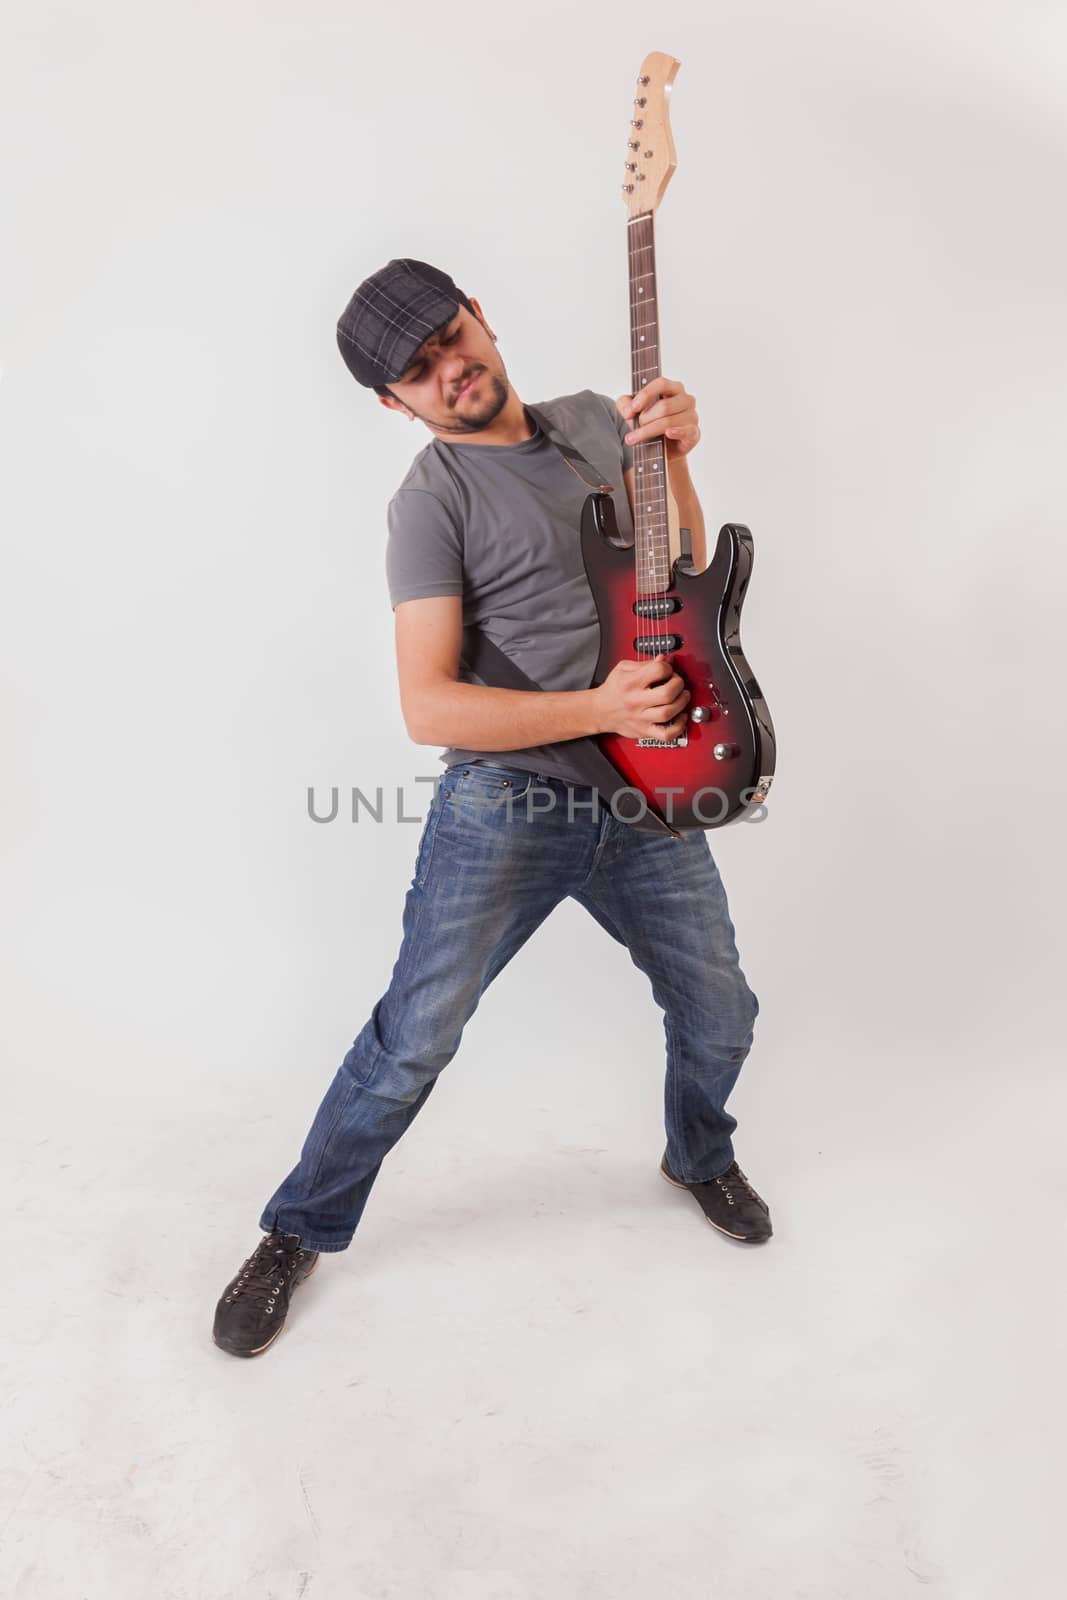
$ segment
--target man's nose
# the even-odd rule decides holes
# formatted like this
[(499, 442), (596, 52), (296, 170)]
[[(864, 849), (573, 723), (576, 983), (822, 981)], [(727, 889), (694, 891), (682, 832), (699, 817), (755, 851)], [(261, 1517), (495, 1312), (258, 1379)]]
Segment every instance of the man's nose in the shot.
[(442, 378), (445, 383), (451, 386), (458, 384), (468, 366), (468, 360), (461, 352), (450, 350), (444, 355), (440, 369)]

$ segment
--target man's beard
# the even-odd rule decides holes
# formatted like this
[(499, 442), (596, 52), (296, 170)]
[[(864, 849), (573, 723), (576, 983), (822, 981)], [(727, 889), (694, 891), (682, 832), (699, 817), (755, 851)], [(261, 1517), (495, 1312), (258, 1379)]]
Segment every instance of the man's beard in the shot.
[(453, 408), (447, 420), (430, 419), (424, 418), (420, 420), (433, 421), (433, 426), (441, 430), (459, 433), (472, 433), (481, 431), (490, 426), (507, 404), (510, 391), (508, 383), (504, 377), (484, 372), (478, 375), (483, 389), (488, 389), (489, 393), (476, 409), (464, 412), (460, 417)]

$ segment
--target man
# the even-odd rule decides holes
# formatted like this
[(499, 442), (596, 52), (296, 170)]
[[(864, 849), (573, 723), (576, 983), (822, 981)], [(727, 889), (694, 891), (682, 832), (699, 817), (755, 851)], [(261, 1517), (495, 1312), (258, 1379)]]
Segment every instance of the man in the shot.
[[(649, 832), (617, 817), (580, 778), (567, 742), (610, 731), (629, 737), (672, 738), (684, 728), (689, 695), (667, 659), (620, 661), (601, 685), (591, 688), (600, 631), (578, 544), (578, 517), (591, 485), (545, 434), (512, 388), (483, 310), (438, 269), (408, 258), (392, 261), (360, 285), (338, 322), (338, 344), (351, 373), (390, 410), (422, 423), (431, 435), (389, 505), (386, 568), (394, 612), (402, 714), (414, 742), (446, 746), (441, 784), (426, 818), (404, 911), (402, 943), (390, 984), (342, 1062), (306, 1137), (299, 1162), (266, 1205), (259, 1223), (266, 1234), (218, 1302), (215, 1343), (236, 1356), (265, 1350), (281, 1331), (292, 1291), (328, 1253), (349, 1245), (383, 1160), (422, 1107), (488, 985), (564, 896), (576, 898), (647, 974), (666, 1019), (665, 1179), (693, 1193), (708, 1221), (733, 1240), (755, 1244), (772, 1236), (769, 1209), (735, 1162), (726, 1103), (752, 1041), (758, 1003), (740, 968), (725, 893), (703, 830)], [(587, 390), (539, 406), (550, 426), (613, 484), (620, 528), (632, 535), (633, 443), (663, 435), (670, 482), (698, 569), (706, 565), (703, 519), (684, 459), (700, 438), (694, 400), (681, 383), (659, 378), (618, 402)], [(540, 689), (504, 689), (476, 682), (462, 664), (465, 629), (483, 629)]]

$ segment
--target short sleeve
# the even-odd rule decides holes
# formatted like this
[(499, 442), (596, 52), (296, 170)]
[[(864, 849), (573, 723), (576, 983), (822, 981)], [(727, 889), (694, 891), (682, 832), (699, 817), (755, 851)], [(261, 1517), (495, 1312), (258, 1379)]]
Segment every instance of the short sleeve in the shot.
[(613, 398), (606, 395), (596, 396), (608, 409), (620, 447), (623, 469), (627, 471), (633, 464), (633, 447), (625, 442), (625, 434), (632, 430), (632, 422), (621, 416)]
[(461, 531), (442, 502), (428, 491), (401, 487), (390, 501), (387, 510), (386, 576), (391, 605), (418, 598), (463, 594), (463, 543)]

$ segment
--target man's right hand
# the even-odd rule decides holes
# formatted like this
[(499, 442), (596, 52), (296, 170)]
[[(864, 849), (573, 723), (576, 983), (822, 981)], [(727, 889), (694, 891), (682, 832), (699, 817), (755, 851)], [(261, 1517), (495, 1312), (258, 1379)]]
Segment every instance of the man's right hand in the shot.
[(602, 683), (592, 691), (597, 712), (599, 732), (620, 734), (625, 737), (667, 740), (679, 737), (684, 731), (686, 722), (684, 709), (691, 697), (681, 678), (672, 668), (669, 658), (662, 654), (650, 660), (620, 660)]

